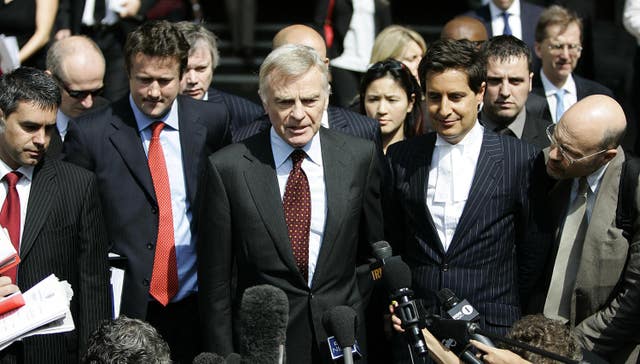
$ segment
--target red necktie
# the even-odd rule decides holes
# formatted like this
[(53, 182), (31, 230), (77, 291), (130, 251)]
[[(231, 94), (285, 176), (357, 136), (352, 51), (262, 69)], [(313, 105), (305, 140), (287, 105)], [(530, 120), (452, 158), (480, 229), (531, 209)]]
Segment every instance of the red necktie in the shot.
[(301, 167), (303, 161), (306, 156), (305, 152), (301, 150), (296, 150), (291, 153), (291, 158), (293, 165), (292, 169), (287, 180), (283, 201), (283, 206), (285, 214), (285, 219), (294, 256), (297, 266), (306, 282), (308, 278), (308, 261), (309, 239), (311, 212), (311, 201), (308, 181), (306, 175)]
[(155, 122), (151, 125), (152, 135), (148, 151), (148, 162), (156, 195), (158, 207), (158, 230), (153, 269), (149, 293), (165, 307), (178, 290), (178, 281), (172, 210), (171, 203), (171, 194), (168, 175), (163, 151), (159, 136), (165, 124), (161, 122)]
[[(20, 201), (16, 185), (22, 174), (19, 172), (13, 171), (6, 174), (4, 178), (6, 181), (8, 186), (6, 198), (1, 210), (0, 211), (0, 225), (8, 230), (10, 238), (17, 252), (19, 252), (20, 232)], [(17, 266), (14, 266), (5, 272), (5, 275), (11, 278), (12, 282), (16, 283)]]

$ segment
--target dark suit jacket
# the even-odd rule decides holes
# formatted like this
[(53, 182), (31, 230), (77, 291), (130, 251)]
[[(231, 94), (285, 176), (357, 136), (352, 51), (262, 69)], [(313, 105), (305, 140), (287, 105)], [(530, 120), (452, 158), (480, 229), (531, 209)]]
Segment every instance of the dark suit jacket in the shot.
[[(584, 78), (574, 73), (572, 75), (576, 85), (577, 99), (579, 101), (584, 98), (591, 95), (598, 94), (606, 95), (615, 98), (612, 91), (605, 86), (597, 82)], [(531, 93), (542, 97), (546, 100), (545, 92), (540, 76), (539, 78), (539, 72), (534, 79)], [(547, 105), (545, 110), (541, 111), (544, 113), (542, 117), (543, 119), (552, 120), (549, 107)]]
[[(327, 212), (323, 239), (310, 289), (296, 266), (290, 245), (270, 143), (268, 130), (246, 140), (223, 149), (210, 157), (201, 195), (203, 200), (198, 244), (201, 311), (205, 326), (205, 347), (207, 351), (228, 354), (232, 349), (232, 316), (245, 288), (261, 284), (270, 284), (280, 288), (287, 294), (289, 301), (289, 316), (286, 347), (287, 361), (291, 363), (311, 363), (312, 343), (315, 339), (325, 363), (331, 363), (322, 318), (324, 311), (338, 305), (350, 305), (358, 314), (358, 342), (365, 347), (364, 309), (356, 277), (356, 263), (364, 261), (370, 249), (368, 244), (382, 237), (379, 182), (380, 178), (378, 152), (373, 143), (321, 127), (320, 132), (326, 191)], [(234, 261), (237, 266), (237, 290), (233, 293), (230, 285)]]
[[(527, 107), (526, 112), (525, 121), (521, 137), (520, 139), (541, 149), (543, 149), (549, 146), (550, 142), (546, 134), (546, 127), (551, 124), (551, 121), (542, 119), (536, 116), (531, 112), (530, 113)], [(482, 113), (481, 112), (478, 117), (482, 121)]]
[[(328, 106), (328, 118), (329, 128), (339, 131), (346, 134), (374, 141), (376, 145), (381, 146), (381, 137), (379, 123), (375, 120), (343, 108), (332, 106)], [(233, 136), (233, 141), (236, 142), (242, 141), (267, 129), (271, 126), (268, 116), (265, 114), (250, 124), (236, 130)]]
[(71, 310), (76, 329), (70, 333), (34, 336), (24, 340), (24, 363), (77, 363), (79, 357), (86, 349), (88, 336), (98, 325), (101, 320), (111, 318), (111, 302), (109, 290), (109, 275), (107, 255), (108, 244), (95, 176), (87, 171), (59, 160), (45, 159), (35, 169), (30, 192), (20, 250), (21, 262), (18, 269), (17, 284), (23, 292), (53, 273), (60, 279), (68, 281), (73, 288), (73, 298), (71, 302)]
[[(158, 218), (156, 198), (146, 157), (138, 131), (136, 121), (127, 96), (108, 107), (94, 111), (70, 122), (64, 145), (65, 159), (96, 173), (112, 251), (126, 257), (128, 261), (124, 282), (121, 313), (134, 318), (145, 319), (149, 296), (148, 292), (155, 251)], [(193, 211), (197, 211), (197, 184), (208, 155), (230, 142), (227, 109), (215, 103), (206, 103), (186, 97), (177, 96), (181, 147), (187, 196)], [(194, 213), (192, 223), (194, 232), (197, 225), (197, 217)]]
[[(82, 17), (86, 1), (87, 0), (60, 0), (58, 8), (58, 11), (55, 22), (55, 29), (70, 29), (73, 34), (82, 34), (81, 30), (82, 24)], [(125, 26), (125, 30), (130, 30), (138, 22), (144, 20), (144, 14), (155, 4), (156, 0), (141, 0), (141, 6), (137, 16), (133, 18), (125, 19), (127, 26)]]
[(224, 103), (229, 111), (232, 136), (236, 130), (251, 123), (265, 113), (263, 107), (242, 97), (241, 97), (218, 90), (214, 88), (208, 88), (208, 101), (211, 102)]
[[(614, 363), (623, 363), (634, 348), (637, 352), (630, 363), (635, 363), (640, 342), (637, 332), (640, 322), (640, 231), (640, 210), (635, 213), (636, 219), (633, 223), (634, 232), (629, 241), (623, 235), (623, 231), (616, 226), (616, 210), (618, 206), (619, 189), (622, 166), (625, 159), (624, 151), (619, 147), (617, 156), (611, 161), (604, 174), (600, 183), (585, 236), (575, 285), (571, 292), (571, 326), (577, 325), (575, 331), (580, 342), (586, 350), (592, 351)], [(545, 269), (544, 284), (534, 297), (531, 303), (537, 305), (537, 311), (542, 312), (555, 261), (562, 224), (566, 216), (573, 178), (556, 182), (546, 199), (551, 202), (549, 209), (554, 230), (554, 244)], [(636, 193), (634, 207), (640, 206), (640, 196)]]
[(485, 129), (472, 187), (449, 249), (445, 252), (426, 204), (427, 183), (436, 137), (435, 132), (391, 145), (387, 152), (391, 173), (383, 201), (386, 237), (412, 268), (413, 286), (417, 297), (424, 299), (428, 307), (439, 307), (435, 293), (444, 288), (451, 288), (459, 297), (468, 299), (483, 317), (483, 322), (490, 330), (505, 333), (510, 325), (520, 317), (519, 288), (521, 296), (528, 295), (540, 265), (546, 256), (540, 254), (539, 236), (534, 228), (534, 216), (530, 212), (529, 191), (531, 172), (535, 161), (543, 162), (535, 148), (512, 137), (498, 135)]

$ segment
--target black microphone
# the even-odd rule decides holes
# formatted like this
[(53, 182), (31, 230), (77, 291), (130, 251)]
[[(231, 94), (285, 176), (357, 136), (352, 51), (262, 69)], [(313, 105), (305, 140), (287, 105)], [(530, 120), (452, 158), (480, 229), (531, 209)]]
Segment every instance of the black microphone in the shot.
[(230, 353), (226, 358), (226, 363), (229, 364), (239, 364), (243, 361), (242, 360), (241, 356), (237, 353)]
[(286, 331), (288, 322), (289, 304), (286, 294), (280, 289), (271, 285), (258, 285), (245, 290), (242, 299), (239, 312), (239, 329), (240, 353), (243, 363), (280, 364), (284, 362), (285, 352)]
[(375, 281), (382, 279), (382, 270), (386, 260), (392, 257), (392, 249), (390, 245), (387, 241), (378, 241), (371, 244), (372, 251), (374, 256), (376, 260), (370, 264), (370, 270), (372, 279)]
[(383, 267), (383, 281), (385, 285), (390, 293), (390, 299), (397, 302), (397, 306), (393, 308), (395, 313), (402, 321), (402, 326), (405, 330), (405, 337), (413, 352), (419, 355), (424, 356), (428, 354), (428, 350), (419, 325), (419, 316), (418, 307), (415, 300), (413, 300), (413, 291), (409, 288), (411, 285), (411, 272), (409, 266), (400, 259), (389, 259)]
[(473, 364), (481, 364), (484, 362), (477, 358), (472, 351), (467, 350), (472, 333), (471, 325), (478, 325), (467, 321), (442, 318), (436, 315), (429, 315), (424, 321), (426, 327), (443, 345), (460, 357), (464, 363)]
[[(444, 288), (437, 293), (438, 298), (440, 301), (442, 306), (450, 317), (455, 320), (459, 320), (471, 322), (476, 322), (479, 316), (479, 312), (466, 300), (461, 300), (456, 296), (454, 292), (447, 288)], [(472, 333), (471, 338), (484, 344), (491, 347), (495, 347), (494, 343), (487, 337), (476, 333)]]
[(357, 314), (351, 306), (337, 306), (325, 312), (322, 319), (323, 325), (328, 334), (334, 336), (344, 355), (344, 364), (353, 364), (353, 356), (352, 347), (355, 343), (355, 335), (357, 323)]
[(217, 354), (208, 352), (203, 352), (199, 354), (193, 359), (192, 364), (223, 364), (227, 363), (224, 357), (221, 356)]

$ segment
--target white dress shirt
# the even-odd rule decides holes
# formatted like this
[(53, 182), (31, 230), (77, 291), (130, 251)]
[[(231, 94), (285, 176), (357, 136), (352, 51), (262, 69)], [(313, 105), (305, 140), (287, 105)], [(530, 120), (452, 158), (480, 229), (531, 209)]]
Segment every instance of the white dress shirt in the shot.
[(570, 73), (562, 88), (558, 88), (548, 79), (544, 73), (544, 69), (540, 71), (540, 76), (551, 115), (552, 121), (557, 124), (556, 115), (557, 102), (555, 94), (561, 89), (564, 89), (563, 101), (564, 109), (565, 113), (573, 104), (577, 103), (577, 91), (575, 81)]
[[(16, 187), (20, 201), (20, 242), (23, 235), (29, 197), (30, 193), (31, 183), (33, 178), (34, 166), (21, 166), (16, 171), (22, 173), (22, 177), (17, 181)], [(2, 180), (0, 191), (0, 202), (1, 200), (3, 205), (8, 192), (8, 185), (6, 181)], [(4, 161), (0, 159), (0, 178), (4, 178), (5, 175), (13, 171)]]
[[(505, 11), (510, 14), (508, 19), (510, 28), (513, 36), (521, 40), (522, 40), (522, 26), (521, 15), (520, 0), (514, 0), (510, 7)], [(489, 1), (489, 6), (492, 22), (491, 20), (492, 34), (495, 35), (502, 35), (505, 26), (503, 17), (502, 16), (503, 11), (499, 8), (491, 1)]]
[[(324, 232), (327, 211), (326, 200), (326, 192), (321, 147), (320, 133), (318, 132), (314, 136), (309, 143), (302, 148), (308, 156), (302, 161), (302, 169), (306, 175), (309, 183), (311, 203), (311, 216), (309, 242), (308, 273), (307, 284), (311, 287), (319, 253), (322, 243)], [(272, 127), (270, 130), (271, 147), (274, 159), (280, 192), (281, 200), (284, 196), (285, 190), (288, 177), (293, 166), (290, 155), (295, 150), (281, 138)]]
[[(600, 183), (607, 168), (610, 163), (606, 163), (587, 177), (587, 183), (588, 187), (587, 192), (587, 204), (586, 209), (587, 221), (589, 221), (592, 214), (593, 208)], [(577, 196), (579, 182), (579, 178), (574, 178), (572, 184), (570, 195), (569, 206), (574, 201)], [(568, 216), (569, 211), (567, 211)]]
[(436, 141), (429, 172), (426, 203), (445, 251), (447, 250), (451, 242), (468, 197), (469, 192), (471, 188), (482, 143), (484, 129), (478, 121), (459, 143), (452, 145), (438, 135)]
[[(178, 103), (174, 100), (170, 110), (160, 121), (164, 122), (165, 126), (160, 134), (160, 142), (162, 147), (169, 179), (172, 206), (172, 211), (177, 267), (178, 271), (179, 287), (177, 294), (173, 297), (172, 302), (178, 301), (197, 291), (197, 276), (195, 236), (191, 233), (192, 212), (186, 189), (186, 182), (182, 157), (179, 128)], [(138, 109), (130, 96), (130, 104), (134, 114), (144, 150), (147, 155), (152, 133), (150, 126), (156, 120), (151, 120)]]
[(56, 126), (57, 128), (62, 141), (64, 141), (66, 134), (70, 118), (59, 109), (58, 108), (56, 119)]
[(345, 35), (343, 43), (343, 53), (330, 61), (331, 66), (363, 73), (367, 71), (375, 38), (375, 23), (374, 19), (375, 7), (374, 0), (352, 0), (353, 11), (348, 31)]

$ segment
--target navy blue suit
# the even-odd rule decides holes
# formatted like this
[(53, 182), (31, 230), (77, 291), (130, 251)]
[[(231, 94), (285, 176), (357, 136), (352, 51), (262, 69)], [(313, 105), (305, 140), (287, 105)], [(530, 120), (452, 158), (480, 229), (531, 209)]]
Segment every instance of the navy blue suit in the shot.
[(435, 132), (391, 145), (387, 152), (390, 174), (383, 200), (386, 237), (411, 268), (416, 296), (425, 300), (427, 306), (433, 308), (440, 307), (435, 294), (443, 288), (449, 288), (461, 298), (466, 298), (482, 315), (481, 324), (492, 331), (504, 334), (512, 323), (521, 317), (519, 295), (528, 295), (546, 256), (539, 243), (540, 237), (534, 230), (533, 216), (530, 212), (529, 186), (534, 164), (543, 162), (535, 148), (515, 138), (499, 135), (485, 129), (472, 186), (448, 251), (444, 250), (426, 203), (427, 183), (436, 137)]
[(232, 136), (236, 130), (251, 123), (265, 113), (263, 107), (245, 98), (238, 96), (213, 88), (208, 88), (208, 101), (211, 102), (224, 103), (228, 109), (230, 120), (230, 124)]

